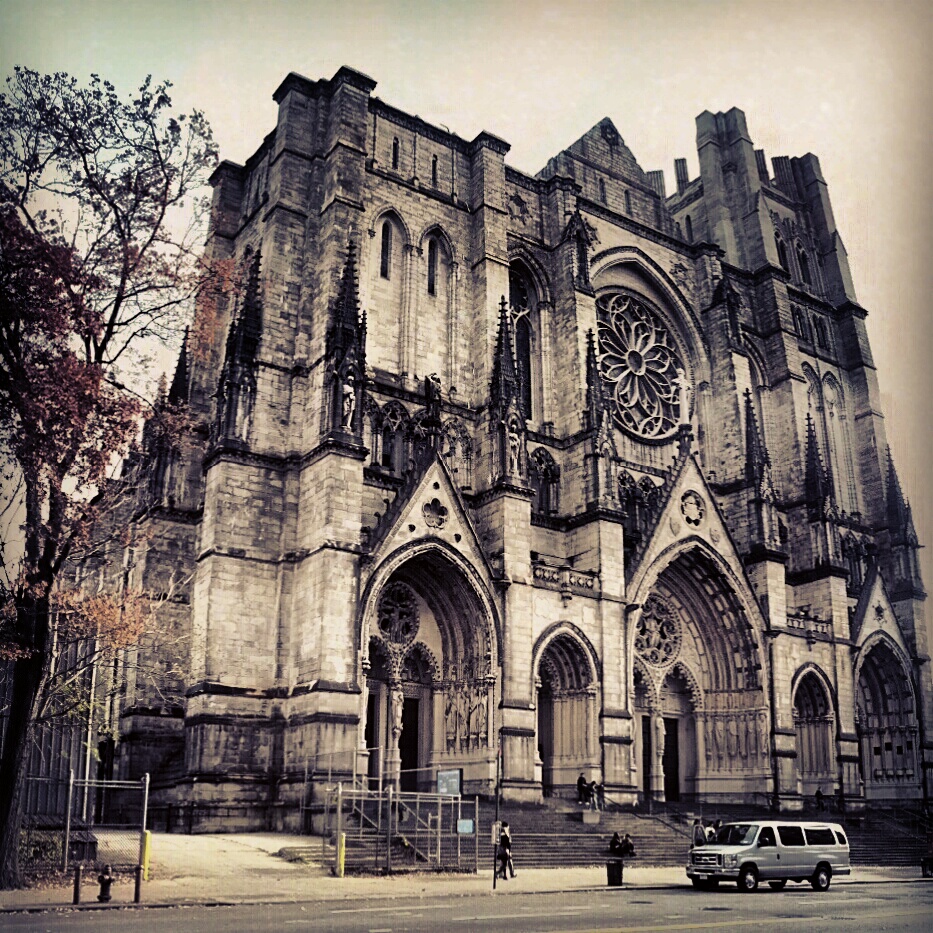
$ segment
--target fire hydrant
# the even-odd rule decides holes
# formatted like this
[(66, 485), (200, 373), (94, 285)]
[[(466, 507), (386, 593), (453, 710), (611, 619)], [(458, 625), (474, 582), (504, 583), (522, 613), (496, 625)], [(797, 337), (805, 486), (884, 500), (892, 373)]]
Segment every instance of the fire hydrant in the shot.
[(100, 885), (100, 892), (97, 898), (98, 902), (108, 902), (112, 900), (111, 887), (114, 881), (111, 871), (111, 866), (107, 865), (104, 869), (104, 872), (98, 876), (98, 881)]

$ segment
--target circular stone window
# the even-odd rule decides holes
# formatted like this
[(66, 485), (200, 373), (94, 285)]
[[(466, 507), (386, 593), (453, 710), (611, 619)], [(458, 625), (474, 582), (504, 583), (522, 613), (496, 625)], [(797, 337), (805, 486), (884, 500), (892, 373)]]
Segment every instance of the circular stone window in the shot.
[(664, 603), (656, 597), (652, 596), (646, 602), (638, 622), (635, 637), (635, 652), (650, 664), (658, 666), (670, 663), (677, 657), (681, 643), (681, 629), (679, 621), (673, 611)]
[(624, 430), (642, 438), (661, 440), (673, 435), (679, 424), (690, 414), (681, 410), (688, 395), (682, 389), (685, 378), (685, 367), (671, 335), (656, 313), (641, 300), (627, 294), (611, 294), (598, 299), (598, 338), (600, 375), (612, 394), (612, 412), (615, 423)]
[(389, 642), (397, 644), (404, 644), (410, 641), (418, 631), (419, 621), (417, 602), (414, 594), (408, 586), (402, 583), (393, 583), (386, 588), (379, 601), (378, 608), (378, 626), (380, 631)]

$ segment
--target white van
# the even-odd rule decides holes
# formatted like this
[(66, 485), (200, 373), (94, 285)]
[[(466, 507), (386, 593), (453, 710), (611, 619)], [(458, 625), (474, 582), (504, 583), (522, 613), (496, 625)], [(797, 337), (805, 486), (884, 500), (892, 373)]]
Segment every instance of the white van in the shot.
[(843, 827), (835, 823), (819, 823), (761, 820), (723, 825), (712, 843), (690, 848), (686, 871), (694, 886), (701, 889), (713, 889), (722, 881), (735, 881), (741, 891), (756, 891), (760, 881), (767, 881), (771, 888), (780, 891), (790, 879), (796, 882), (809, 881), (815, 890), (826, 891), (833, 875), (850, 875), (849, 844)]

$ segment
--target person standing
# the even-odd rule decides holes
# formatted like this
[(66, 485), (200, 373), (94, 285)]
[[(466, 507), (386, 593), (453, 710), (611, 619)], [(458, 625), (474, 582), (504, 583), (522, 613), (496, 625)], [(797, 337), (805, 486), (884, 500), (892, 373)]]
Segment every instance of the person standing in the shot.
[(693, 826), (693, 843), (694, 847), (706, 845), (707, 841), (707, 833), (700, 818), (695, 818)]
[(499, 856), (500, 860), (501, 876), (503, 880), (507, 880), (507, 870), (510, 877), (514, 879), (516, 875), (512, 858), (512, 845), (510, 829), (508, 822), (503, 821), (500, 836), (500, 845)]
[(581, 772), (577, 780), (577, 784), (578, 804), (585, 804), (587, 801), (587, 791), (588, 785), (584, 773)]

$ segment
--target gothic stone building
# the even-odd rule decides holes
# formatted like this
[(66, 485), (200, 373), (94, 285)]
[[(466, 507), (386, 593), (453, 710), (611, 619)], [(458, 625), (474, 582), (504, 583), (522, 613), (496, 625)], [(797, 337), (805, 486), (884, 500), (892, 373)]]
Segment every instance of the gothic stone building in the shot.
[(197, 359), (184, 350), (169, 398), (188, 405), (200, 428), (168, 448), (149, 445), (155, 473), (130, 565), (135, 582), (157, 593), (171, 575), (186, 591), (166, 608), (190, 633), (190, 669), (183, 708), (170, 715), (143, 688), (128, 688), (117, 761), (125, 778), (152, 770), (157, 796), (245, 814), (244, 823), (294, 824), (306, 766), (348, 779), (354, 768), (406, 789), (431, 789), (439, 770), (462, 769), (464, 791), (492, 792), (501, 748), (502, 794), (517, 801), (570, 792), (580, 772), (601, 780), (613, 800), (778, 800), (791, 810), (816, 791), (844, 793), (848, 803), (926, 798), (933, 757), (933, 697), (916, 533), (887, 446), (876, 374), (844, 247), (816, 156), (767, 158), (753, 145), (741, 110), (697, 116), (698, 178), (676, 159), (676, 191), (666, 194), (663, 171), (644, 171), (607, 117), (532, 176), (506, 164), (508, 143), (484, 131), (470, 142), (382, 102), (368, 77), (344, 67), (329, 81), (289, 75), (275, 92), (278, 122), (244, 166), (224, 161), (216, 171), (208, 256), (236, 271), (200, 329), (214, 340)]

